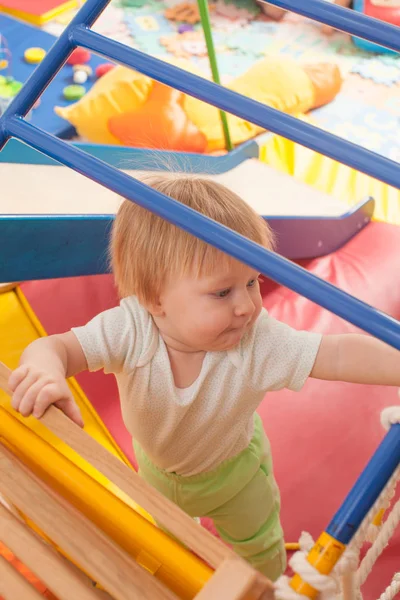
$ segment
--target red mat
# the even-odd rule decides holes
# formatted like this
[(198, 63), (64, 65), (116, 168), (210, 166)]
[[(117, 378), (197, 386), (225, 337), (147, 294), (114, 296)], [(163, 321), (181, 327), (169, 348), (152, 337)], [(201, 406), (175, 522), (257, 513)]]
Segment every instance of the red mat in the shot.
[(39, 16), (51, 11), (67, 3), (71, 0), (0, 0), (0, 8), (5, 9), (10, 9), (15, 11), (19, 11), (30, 14)]
[[(282, 495), (282, 517), (287, 541), (296, 541), (303, 529), (317, 536), (329, 522), (384, 434), (379, 419), (381, 408), (398, 403), (397, 389), (315, 381), (310, 380), (300, 394), (287, 391), (268, 394), (259, 410), (272, 445), (276, 472)], [(400, 287), (393, 278), (400, 270), (400, 229), (389, 224), (373, 223), (335, 254), (303, 264), (308, 270), (396, 318), (400, 319)], [(115, 305), (117, 300), (110, 276), (102, 276), (26, 283), (21, 287), (48, 333), (59, 332), (83, 323), (100, 311)], [(275, 317), (295, 327), (328, 333), (355, 331), (354, 327), (296, 294), (267, 281), (263, 286), (264, 304)], [(133, 459), (131, 442), (122, 424), (114, 378), (101, 373), (93, 374), (84, 373), (77, 378), (124, 452)], [(364, 600), (373, 600), (379, 596), (395, 571), (399, 571), (400, 531), (382, 556), (364, 587)]]

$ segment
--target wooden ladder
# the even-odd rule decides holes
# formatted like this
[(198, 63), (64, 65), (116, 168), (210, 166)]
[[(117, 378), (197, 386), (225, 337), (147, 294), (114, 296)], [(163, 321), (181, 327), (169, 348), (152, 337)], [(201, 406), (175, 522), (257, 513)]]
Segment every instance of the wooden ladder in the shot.
[[(48, 588), (60, 600), (95, 600), (103, 599), (126, 600), (177, 600), (178, 596), (147, 571), (86, 517), (34, 474), (13, 453), (11, 449), (0, 443), (0, 492), (16, 510), (11, 510), (0, 503), (0, 539)], [(55, 408), (51, 406), (41, 420), (44, 425), (149, 513), (162, 526), (214, 569), (214, 574), (195, 596), (195, 600), (274, 600), (273, 585), (215, 537), (196, 523), (177, 506), (165, 498), (143, 480), (129, 467), (123, 463)], [(0, 595), (6, 600), (40, 600), (44, 598), (4, 559), (0, 558)], [(72, 562), (67, 560), (33, 531), (19, 516), (19, 510), (42, 531)], [(0, 362), (0, 388), (10, 394), (8, 387), (9, 369)], [(93, 587), (92, 580), (100, 583), (101, 589)], [(71, 563), (80, 564), (82, 572)]]

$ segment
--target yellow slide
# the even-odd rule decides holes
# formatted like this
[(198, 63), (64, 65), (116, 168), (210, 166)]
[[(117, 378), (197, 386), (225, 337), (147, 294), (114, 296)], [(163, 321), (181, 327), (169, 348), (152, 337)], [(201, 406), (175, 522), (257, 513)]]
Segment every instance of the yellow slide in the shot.
[[(54, 435), (40, 422), (33, 418), (25, 419), (11, 409), (8, 396), (0, 390), (0, 441), (11, 448), (14, 454), (45, 482), (62, 495), (132, 556), (144, 567), (162, 581), (181, 598), (193, 598), (210, 578), (214, 572), (211, 568), (155, 526), (150, 517), (116, 486)], [(0, 289), (0, 360), (14, 369), (24, 347), (35, 339), (46, 334), (19, 288)], [(75, 380), (71, 379), (69, 384), (82, 413), (86, 431), (109, 451), (128, 464), (128, 462)], [(35, 529), (34, 523), (28, 523)]]
[[(30, 343), (39, 337), (44, 337), (46, 333), (30, 306), (24, 295), (18, 287), (2, 293), (0, 288), (0, 359), (12, 369), (16, 367), (20, 356), (24, 348)], [(130, 464), (111, 436), (89, 401), (75, 380), (71, 377), (70, 386), (76, 401), (80, 407), (85, 424), (85, 430), (109, 451), (128, 464)]]

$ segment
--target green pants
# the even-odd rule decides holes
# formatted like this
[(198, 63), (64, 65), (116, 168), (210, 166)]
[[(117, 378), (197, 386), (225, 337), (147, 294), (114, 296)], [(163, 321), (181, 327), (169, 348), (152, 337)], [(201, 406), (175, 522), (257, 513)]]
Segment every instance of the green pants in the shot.
[(255, 425), (253, 438), (247, 448), (234, 458), (226, 460), (214, 470), (196, 475), (186, 477), (160, 470), (151, 462), (138, 443), (134, 442), (134, 446), (140, 474), (145, 480), (192, 517), (208, 517), (212, 519), (219, 534), (237, 553), (274, 582), (286, 569), (286, 555), (279, 515), (280, 509), (280, 497), (278, 488), (274, 477), (269, 443), (265, 435), (260, 417), (256, 414), (254, 420)]

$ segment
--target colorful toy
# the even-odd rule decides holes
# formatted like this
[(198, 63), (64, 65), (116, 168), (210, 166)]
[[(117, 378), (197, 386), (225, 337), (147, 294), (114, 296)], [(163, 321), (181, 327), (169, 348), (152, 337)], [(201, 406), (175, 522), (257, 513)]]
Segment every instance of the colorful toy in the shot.
[(0, 35), (0, 71), (7, 69), (10, 67), (11, 56), (11, 52), (9, 48), (8, 43), (5, 37), (1, 34)]
[(22, 87), (22, 83), (13, 79), (13, 77), (9, 76), (8, 77), (0, 76), (0, 98), (12, 98), (17, 95), (17, 94)]
[[(15, 80), (10, 76), (5, 77), (0, 75), (0, 115), (3, 113), (12, 100), (19, 92), (23, 85), (21, 82)], [(38, 99), (32, 108), (33, 111), (38, 108), (40, 104), (40, 99)], [(31, 110), (26, 117), (30, 119), (32, 114)]]
[(75, 84), (81, 84), (85, 83), (88, 79), (93, 73), (93, 72), (92, 68), (88, 65), (83, 65), (77, 64), (73, 66), (73, 80)]
[[(0, 61), (5, 57), (9, 63), (7, 69), (0, 71), (0, 75), (11, 76), (18, 82), (25, 82), (38, 65), (27, 63), (24, 59), (24, 53), (27, 48), (32, 47), (42, 48), (47, 52), (56, 41), (56, 37), (48, 32), (11, 17), (0, 12), (0, 30), (1, 34), (0, 45)], [(66, 106), (71, 103), (63, 97), (63, 88), (72, 81), (73, 73), (72, 66), (66, 65), (56, 74), (51, 84), (41, 97), (41, 104), (31, 115), (30, 122), (34, 125), (45, 128), (49, 132), (64, 138), (71, 137), (75, 134), (73, 127), (66, 121), (58, 116), (54, 111), (54, 106), (60, 104)], [(89, 63), (94, 72), (97, 66), (105, 62), (104, 58), (92, 54)], [(94, 77), (88, 79), (85, 86), (88, 91), (95, 81)], [(36, 5), (34, 0), (28, 4)]]
[(46, 54), (46, 52), (43, 48), (31, 47), (32, 48), (27, 48), (24, 53), (24, 60), (29, 64), (38, 64), (42, 61)]
[(115, 67), (115, 64), (111, 63), (103, 63), (99, 65), (98, 65), (95, 71), (95, 75), (98, 79), (107, 73)]
[[(396, 25), (400, 27), (400, 4), (399, 0), (353, 0), (353, 9), (356, 11), (379, 20)], [(353, 41), (355, 45), (362, 49), (374, 52), (392, 54), (396, 55), (397, 53), (391, 50), (368, 41), (354, 36)]]
[(89, 52), (83, 48), (76, 48), (71, 54), (67, 60), (67, 64), (70, 65), (81, 65), (85, 64), (90, 61), (91, 56), (90, 52)]
[(0, 0), (0, 12), (6, 13), (21, 20), (28, 22), (39, 27), (58, 16), (68, 11), (78, 8), (80, 0)]
[[(130, 145), (134, 145), (132, 136), (124, 135), (123, 130), (133, 132), (134, 128), (131, 123), (137, 123), (136, 111), (140, 112), (141, 116), (153, 114), (154, 104), (146, 106), (153, 83), (151, 79), (125, 67), (118, 66), (99, 80), (81, 101), (69, 107), (56, 107), (57, 114), (71, 122), (82, 137), (95, 143), (112, 144), (126, 143), (130, 138)], [(248, 72), (229, 83), (228, 88), (290, 114), (298, 114), (326, 104), (334, 98), (340, 90), (342, 81), (339, 69), (334, 64), (299, 66), (297, 62), (286, 59), (269, 57), (255, 64)], [(186, 115), (187, 120), (195, 126), (207, 140), (206, 152), (225, 149), (225, 141), (218, 110), (186, 94), (180, 104)], [(228, 114), (228, 120), (232, 143), (236, 145), (252, 138), (263, 131), (260, 127)], [(171, 132), (172, 123), (168, 121), (166, 112), (160, 111), (157, 121), (159, 126), (151, 131), (152, 148), (184, 150), (182, 142), (188, 139), (177, 134), (169, 139), (180, 139), (179, 148), (174, 148), (169, 145), (165, 146), (165, 131)], [(171, 64), (176, 64), (190, 72), (200, 74), (193, 65), (184, 60), (174, 61), (170, 60)], [(115, 135), (115, 125), (117, 121), (119, 136)], [(155, 145), (158, 133), (160, 137), (159, 146)], [(177, 35), (181, 38), (188, 34)], [(188, 149), (193, 147), (189, 142)], [(176, 130), (180, 131), (180, 124)]]
[(69, 85), (64, 88), (63, 93), (65, 99), (69, 101), (75, 101), (80, 99), (85, 95), (86, 91), (85, 87), (81, 85)]

